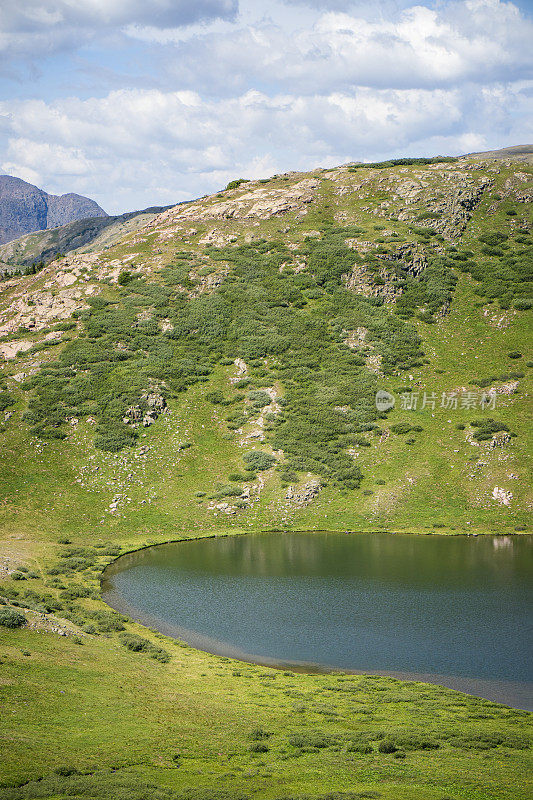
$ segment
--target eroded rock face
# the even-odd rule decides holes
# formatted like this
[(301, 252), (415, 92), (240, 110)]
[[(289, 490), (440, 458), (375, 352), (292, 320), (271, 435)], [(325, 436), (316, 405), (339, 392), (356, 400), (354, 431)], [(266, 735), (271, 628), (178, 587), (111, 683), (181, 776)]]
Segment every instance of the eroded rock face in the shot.
[(142, 396), (142, 400), (145, 400), (148, 407), (148, 410), (144, 416), (142, 421), (143, 427), (148, 427), (153, 424), (161, 413), (165, 410), (167, 406), (165, 398), (160, 394), (154, 392)]
[(424, 250), (421, 246), (411, 243), (400, 244), (394, 251), (382, 256), (385, 260), (389, 260), (402, 266), (409, 275), (416, 278), (425, 270), (428, 265), (427, 258)]
[(487, 188), (492, 185), (493, 181), (489, 179), (484, 179), (477, 186), (460, 188), (456, 190), (450, 198), (446, 198), (439, 204), (432, 208), (434, 212), (442, 214), (441, 218), (435, 222), (432, 226), (445, 237), (453, 239), (463, 233), (474, 211), (481, 201), (483, 195)]
[(0, 354), (7, 360), (15, 358), (18, 353), (27, 351), (33, 346), (33, 342), (26, 340), (20, 340), (0, 345)]
[[(71, 318), (74, 311), (85, 310), (89, 307), (85, 302), (82, 292), (78, 289), (66, 289), (55, 294), (51, 292), (41, 291), (34, 292), (22, 298), (15, 300), (4, 313), (0, 315), (0, 336), (15, 332), (21, 327), (34, 331), (38, 331), (49, 326), (54, 323)], [(91, 294), (87, 290), (85, 294)]]
[(393, 276), (384, 268), (380, 269), (379, 276), (383, 283), (376, 283), (372, 275), (365, 265), (355, 265), (351, 273), (344, 278), (346, 288), (366, 297), (371, 297), (378, 296), (383, 297), (385, 302), (393, 302), (401, 292), (401, 288), (395, 284)]

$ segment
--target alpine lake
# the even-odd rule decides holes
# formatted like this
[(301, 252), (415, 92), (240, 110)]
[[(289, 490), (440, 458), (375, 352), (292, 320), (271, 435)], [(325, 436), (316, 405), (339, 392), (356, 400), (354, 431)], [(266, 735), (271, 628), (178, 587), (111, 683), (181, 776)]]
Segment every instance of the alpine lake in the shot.
[(289, 670), (363, 672), (436, 683), (522, 709), (533, 710), (533, 676), (531, 639), (533, 558), (533, 536), (454, 536), (375, 533), (289, 532), (222, 536), (176, 542), (150, 547), (122, 556), (106, 569), (102, 582), (103, 599), (111, 606), (150, 627), (212, 653)]

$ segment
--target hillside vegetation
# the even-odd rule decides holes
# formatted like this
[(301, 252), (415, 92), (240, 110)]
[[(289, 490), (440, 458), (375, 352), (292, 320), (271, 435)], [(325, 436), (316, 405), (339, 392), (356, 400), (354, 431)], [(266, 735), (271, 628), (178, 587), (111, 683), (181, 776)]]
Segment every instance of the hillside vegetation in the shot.
[[(159, 541), (260, 530), (294, 529), (512, 534), (527, 531), (531, 504), (530, 475), (531, 310), (533, 306), (532, 168), (529, 163), (478, 155), (459, 159), (412, 159), (280, 175), (261, 181), (237, 180), (218, 194), (170, 208), (106, 239), (56, 260), (32, 274), (0, 282), (0, 352), (4, 358), (0, 398), (2, 531), (1, 596), (11, 623), (2, 623), (9, 743), (0, 798), (83, 796), (204, 800), (231, 798), (406, 798), (417, 800), (525, 798), (530, 726), (527, 714), (441, 688), (365, 676), (287, 674), (200, 653), (139, 626), (105, 607), (98, 595), (100, 569), (121, 552)], [(18, 628), (13, 611), (26, 616)]]

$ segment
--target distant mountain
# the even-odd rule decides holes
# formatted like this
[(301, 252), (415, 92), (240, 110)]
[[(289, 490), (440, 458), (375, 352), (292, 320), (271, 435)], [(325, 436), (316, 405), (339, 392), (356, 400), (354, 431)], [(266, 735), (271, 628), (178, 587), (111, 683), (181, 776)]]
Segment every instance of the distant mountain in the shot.
[(36, 263), (49, 261), (59, 254), (65, 254), (81, 248), (86, 252), (108, 248), (125, 235), (131, 233), (144, 226), (158, 214), (173, 206), (155, 206), (146, 209), (130, 212), (116, 216), (94, 216), (74, 221), (50, 230), (40, 230), (20, 237), (0, 245), (0, 276), (17, 271)]
[(0, 245), (31, 232), (49, 229), (64, 225), (70, 222), (91, 217), (107, 217), (106, 212), (94, 201), (88, 198), (74, 193), (70, 193), (59, 196), (49, 194), (35, 186), (18, 178), (7, 175), (0, 175)]

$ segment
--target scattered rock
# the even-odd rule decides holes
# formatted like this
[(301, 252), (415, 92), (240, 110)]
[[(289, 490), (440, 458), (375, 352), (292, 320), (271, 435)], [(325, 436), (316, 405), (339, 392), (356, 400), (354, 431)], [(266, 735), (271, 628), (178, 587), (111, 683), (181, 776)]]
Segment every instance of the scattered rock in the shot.
[(502, 432), (495, 435), (490, 441), (489, 445), (491, 449), (498, 448), (502, 448), (506, 446), (511, 440), (510, 434), (506, 432)]
[(510, 491), (506, 491), (505, 489), (495, 486), (492, 492), (492, 497), (501, 505), (510, 506), (513, 495)]
[(285, 498), (295, 505), (301, 506), (309, 504), (320, 493), (320, 482), (317, 480), (313, 480), (306, 483), (298, 489), (289, 486)]

